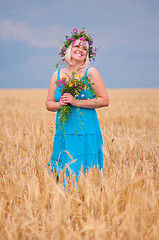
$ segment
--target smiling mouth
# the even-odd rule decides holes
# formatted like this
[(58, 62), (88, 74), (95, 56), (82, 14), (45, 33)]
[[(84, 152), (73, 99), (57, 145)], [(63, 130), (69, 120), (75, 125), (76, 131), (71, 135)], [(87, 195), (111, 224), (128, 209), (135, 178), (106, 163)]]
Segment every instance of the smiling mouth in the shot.
[(82, 55), (81, 54), (77, 52), (76, 55), (81, 57)]

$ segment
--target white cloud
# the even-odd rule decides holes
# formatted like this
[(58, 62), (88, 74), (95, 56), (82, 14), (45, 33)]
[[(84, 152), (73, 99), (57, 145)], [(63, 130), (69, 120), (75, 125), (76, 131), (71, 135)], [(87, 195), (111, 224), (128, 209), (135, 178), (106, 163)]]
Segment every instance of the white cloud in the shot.
[(14, 40), (26, 42), (30, 44), (31, 45), (39, 47), (49, 47), (54, 48), (59, 47), (59, 44), (60, 36), (62, 37), (68, 29), (65, 28), (57, 25), (51, 25), (44, 28), (37, 26), (31, 26), (27, 23), (20, 21), (15, 22), (17, 21), (4, 20), (4, 21), (0, 23), (0, 37), (4, 40)]

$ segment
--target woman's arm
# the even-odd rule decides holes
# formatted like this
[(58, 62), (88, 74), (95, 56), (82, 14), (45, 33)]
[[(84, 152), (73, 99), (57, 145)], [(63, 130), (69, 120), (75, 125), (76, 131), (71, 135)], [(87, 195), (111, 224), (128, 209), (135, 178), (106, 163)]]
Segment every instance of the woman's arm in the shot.
[(68, 93), (66, 93), (62, 96), (62, 100), (63, 102), (68, 104), (69, 103), (74, 106), (78, 107), (89, 108), (96, 108), (105, 107), (109, 105), (109, 98), (103, 81), (100, 74), (99, 73), (94, 67), (92, 67), (88, 69), (88, 77), (91, 83), (92, 83), (96, 84), (92, 86), (97, 96), (97, 98), (90, 99), (84, 100), (78, 100)]
[(56, 84), (57, 76), (57, 70), (53, 75), (51, 79), (48, 91), (48, 94), (46, 102), (46, 107), (48, 111), (52, 111), (54, 112), (60, 109), (62, 105), (66, 105), (68, 104), (61, 101), (61, 100), (58, 102), (55, 101)]

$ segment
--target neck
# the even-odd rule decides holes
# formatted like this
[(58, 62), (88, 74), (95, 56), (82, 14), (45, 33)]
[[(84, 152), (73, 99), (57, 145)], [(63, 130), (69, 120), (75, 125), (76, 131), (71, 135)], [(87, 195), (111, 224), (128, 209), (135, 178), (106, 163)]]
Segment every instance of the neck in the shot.
[(86, 66), (82, 66), (84, 65), (84, 61), (76, 61), (75, 59), (71, 59), (71, 61), (73, 65), (69, 65), (69, 69), (72, 70), (76, 70), (74, 69), (80, 68), (81, 69), (85, 67)]
[(68, 68), (70, 72), (71, 72), (78, 69), (78, 68), (81, 69), (83, 68), (79, 65), (69, 65)]

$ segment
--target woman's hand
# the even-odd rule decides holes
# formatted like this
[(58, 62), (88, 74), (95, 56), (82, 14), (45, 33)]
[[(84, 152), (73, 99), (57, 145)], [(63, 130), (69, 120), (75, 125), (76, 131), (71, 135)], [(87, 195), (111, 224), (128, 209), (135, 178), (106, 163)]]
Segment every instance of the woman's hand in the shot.
[(60, 107), (64, 105), (66, 105), (68, 104), (64, 101), (62, 95), (59, 102), (59, 105)]
[(77, 100), (77, 99), (73, 97), (74, 96), (69, 93), (64, 93), (61, 98), (60, 101), (65, 105), (69, 104), (68, 103), (74, 106), (76, 106)]

